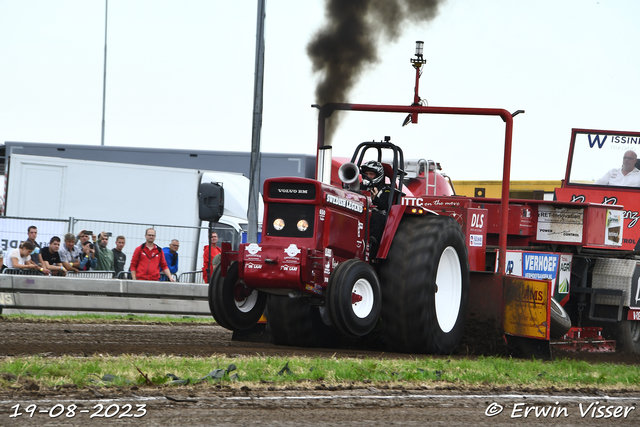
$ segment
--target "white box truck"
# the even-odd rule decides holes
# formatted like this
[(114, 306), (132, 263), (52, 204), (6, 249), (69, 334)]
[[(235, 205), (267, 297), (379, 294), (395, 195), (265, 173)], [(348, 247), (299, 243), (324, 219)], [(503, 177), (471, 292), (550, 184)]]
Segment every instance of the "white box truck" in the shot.
[[(102, 231), (113, 232), (108, 248), (115, 247), (115, 236), (123, 235), (128, 239), (124, 251), (129, 262), (135, 247), (145, 242), (142, 227), (132, 228), (130, 222), (152, 226), (185, 226), (178, 234), (174, 228), (171, 236), (158, 230), (156, 244), (165, 248), (174, 237), (182, 241), (179, 252), (180, 266), (179, 272), (198, 270), (201, 266), (202, 249), (207, 242), (207, 232), (192, 228), (209, 225), (198, 220), (198, 190), (201, 182), (214, 182), (222, 184), (225, 192), (225, 207), (224, 214), (215, 228), (221, 240), (227, 240), (237, 247), (247, 226), (247, 212), (249, 188), (249, 179), (238, 173), (208, 171), (38, 156), (14, 154), (8, 158), (8, 171), (6, 179), (5, 213), (7, 217), (42, 218), (75, 221), (74, 232), (89, 228), (95, 235)], [(15, 240), (26, 240), (27, 229), (12, 230), (11, 222), (6, 218), (0, 230), (4, 240), (13, 235), (19, 236)], [(101, 224), (93, 224), (89, 220), (110, 223), (102, 229), (97, 229)], [(49, 236), (38, 235), (38, 242), (45, 238), (48, 243)], [(262, 218), (262, 200), (258, 218)]]

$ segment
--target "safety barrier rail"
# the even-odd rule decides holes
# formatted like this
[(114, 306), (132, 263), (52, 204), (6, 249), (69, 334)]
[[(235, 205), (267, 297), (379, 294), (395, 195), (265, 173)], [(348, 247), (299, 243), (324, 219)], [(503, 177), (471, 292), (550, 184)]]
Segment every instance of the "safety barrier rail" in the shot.
[(27, 275), (0, 275), (0, 315), (3, 309), (31, 310), (81, 311), (86, 312), (112, 312), (187, 315), (211, 315), (208, 303), (208, 286), (204, 284), (196, 284), (165, 282), (121, 280), (93, 278), (33, 276)]
[(69, 271), (67, 273), (67, 277), (88, 278), (94, 278), (109, 279), (114, 277), (116, 271), (78, 271), (80, 272)]
[(11, 275), (29, 275), (40, 276), (44, 275), (40, 271), (28, 269), (11, 268), (7, 268), (1, 273)]
[(178, 281), (184, 283), (205, 283), (203, 277), (203, 272), (204, 271), (201, 270), (197, 271), (192, 271), (181, 273), (178, 278)]

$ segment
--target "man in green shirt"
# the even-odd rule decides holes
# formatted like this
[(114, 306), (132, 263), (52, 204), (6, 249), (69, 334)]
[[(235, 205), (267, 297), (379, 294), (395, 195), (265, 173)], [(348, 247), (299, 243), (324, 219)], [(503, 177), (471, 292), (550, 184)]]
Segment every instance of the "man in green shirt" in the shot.
[(108, 239), (109, 241), (109, 235), (103, 231), (98, 237), (98, 242), (96, 249), (95, 254), (97, 258), (97, 270), (102, 271), (114, 271), (114, 257), (113, 252), (109, 249), (107, 249)]

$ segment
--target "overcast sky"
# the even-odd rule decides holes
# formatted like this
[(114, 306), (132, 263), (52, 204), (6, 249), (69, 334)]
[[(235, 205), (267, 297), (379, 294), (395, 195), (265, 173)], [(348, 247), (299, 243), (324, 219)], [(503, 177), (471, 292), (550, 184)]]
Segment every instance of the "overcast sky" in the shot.
[[(513, 179), (563, 179), (571, 128), (640, 131), (640, 24), (640, 0), (449, 0), (442, 5), (435, 20), (417, 25), (405, 23), (398, 41), (379, 44), (379, 63), (367, 67), (350, 96), (350, 103), (405, 104), (413, 102), (414, 71), (410, 64), (416, 40), (424, 40), (425, 65), (420, 94), (431, 106), (500, 108), (527, 111), (514, 119)], [(105, 145), (115, 146), (250, 151), (251, 142), (257, 0), (109, 0)], [(105, 2), (101, 0), (0, 0), (0, 140), (100, 145), (102, 108)], [(307, 44), (324, 23), (324, 0), (271, 0), (267, 1), (265, 81), (262, 147), (265, 152), (315, 154), (317, 112), (312, 107), (317, 80), (306, 53)], [(389, 136), (404, 149), (405, 157), (437, 160), (453, 179), (501, 179), (504, 123), (498, 118), (421, 116), (419, 124), (401, 128), (403, 116), (377, 113), (347, 113), (333, 141), (334, 155), (349, 156), (358, 142)]]

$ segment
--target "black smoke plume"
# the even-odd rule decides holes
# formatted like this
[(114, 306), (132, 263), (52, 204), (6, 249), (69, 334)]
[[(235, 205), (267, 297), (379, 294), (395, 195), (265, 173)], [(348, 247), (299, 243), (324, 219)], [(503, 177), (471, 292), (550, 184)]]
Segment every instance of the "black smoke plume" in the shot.
[[(316, 102), (321, 105), (330, 102), (349, 102), (348, 96), (366, 66), (374, 64), (378, 61), (377, 43), (382, 42), (393, 42), (401, 35), (403, 26), (409, 23), (417, 23), (431, 20), (437, 15), (439, 5), (446, 0), (326, 0), (326, 23), (313, 38), (307, 47), (307, 52), (312, 61), (313, 71), (321, 76), (316, 91)], [(338, 121), (335, 113), (327, 123), (326, 142), (330, 141)]]

